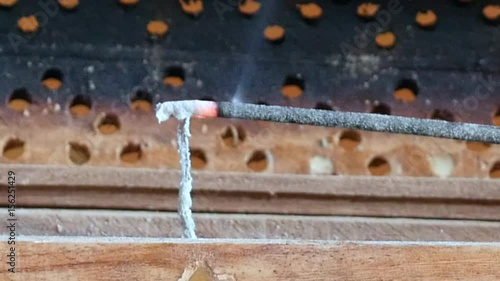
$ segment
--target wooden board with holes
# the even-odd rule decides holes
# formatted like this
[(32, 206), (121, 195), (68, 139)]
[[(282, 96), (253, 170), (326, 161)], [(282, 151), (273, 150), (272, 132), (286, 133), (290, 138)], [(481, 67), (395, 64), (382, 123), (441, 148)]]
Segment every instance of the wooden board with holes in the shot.
[(5, 265), (0, 270), (0, 275), (3, 280), (86, 280), (166, 280), (199, 281), (290, 280), (493, 280), (500, 278), (500, 269), (497, 264), (500, 257), (500, 245), (495, 243), (427, 243), (375, 242), (307, 242), (264, 240), (206, 240), (193, 242), (171, 239), (82, 238), (26, 237), (20, 236), (17, 242), (19, 264), (16, 269), (17, 274), (9, 274)]
[[(493, 220), (500, 220), (500, 186), (497, 180), (451, 179), (402, 177), (374, 177), (284, 175), (231, 173), (219, 173), (199, 172), (194, 174), (194, 188), (193, 196), (195, 212), (272, 213), (283, 214), (333, 215), (439, 218), (451, 218)], [(16, 171), (17, 196), (18, 207), (52, 207), (163, 210), (176, 211), (179, 172), (174, 170), (74, 167), (39, 165), (9, 165), (0, 168)]]
[[(80, 4), (71, 12), (54, 2), (42, 7), (37, 2), (5, 1), (14, 6), (9, 9), (0, 4), (0, 25), (4, 27), (0, 32), (0, 61), (6, 69), (0, 89), (0, 99), (7, 101), (14, 95), (35, 104), (51, 106), (57, 104), (64, 110), (72, 105), (89, 106), (93, 110), (105, 104), (106, 111), (120, 111), (138, 99), (149, 103), (173, 99), (206, 98), (310, 107), (337, 108), (354, 111), (371, 110), (380, 104), (388, 105), (394, 115), (449, 118), (465, 121), (489, 123), (498, 109), (498, 99), (493, 81), (498, 81), (498, 40), (500, 32), (495, 24), (499, 9), (497, 1), (445, 1), (422, 0), (417, 2), (383, 0), (367, 9), (361, 1), (316, 1), (307, 6), (298, 0), (277, 1), (270, 4), (263, 1), (251, 1), (258, 8), (249, 16), (237, 2), (214, 0), (196, 0), (198, 16), (187, 13), (182, 1), (145, 1), (130, 1), (136, 5), (124, 5), (116, 1), (90, 1)], [(270, 26), (278, 38), (283, 38), (282, 44), (273, 44), (265, 34)], [(395, 36), (395, 44), (378, 44), (380, 37), (389, 33)], [(434, 24), (433, 28), (422, 28), (422, 18)], [(295, 88), (294, 94), (281, 93), (286, 86)], [(413, 98), (400, 98), (407, 95), (393, 93), (402, 89)], [(316, 21), (303, 15), (312, 13)], [(149, 109), (135, 103), (135, 108)]]
[[(460, 142), (451, 140), (326, 128), (259, 122), (202, 119), (193, 121), (191, 145), (193, 165), (195, 169), (207, 171), (219, 171), (304, 174), (371, 175), (395, 176), (496, 178), (500, 176), (500, 146)], [(96, 127), (101, 115), (91, 116), (70, 122), (64, 122), (56, 116), (47, 115), (22, 119), (7, 119), (12, 122), (0, 123), (0, 144), (3, 148), (3, 155), (0, 159), (0, 163), (51, 164), (74, 166), (82, 165), (99, 167), (112, 166), (131, 168), (168, 168), (175, 169), (179, 167), (176, 145), (176, 133), (177, 121), (173, 119), (159, 126), (153, 115), (127, 114), (119, 120), (120, 130), (110, 135), (102, 135)]]
[[(500, 125), (498, 51), (500, 31), (495, 24), (498, 6), (494, 1), (445, 1), (421, 0), (416, 2), (385, 0), (378, 5), (351, 1), (329, 1), (305, 5), (299, 0), (276, 1), (271, 4), (257, 1), (237, 5), (235, 1), (215, 0), (196, 1), (195, 16), (187, 11), (183, 1), (119, 1), (104, 2), (94, 0), (80, 3), (69, 11), (66, 4), (51, 3), (41, 7), (38, 2), (8, 1), (0, 4), (0, 63), (5, 69), (0, 75), (0, 144), (2, 151), (1, 163), (9, 163), (176, 168), (178, 164), (174, 140), (175, 122), (158, 126), (152, 111), (156, 103), (168, 100), (191, 99), (214, 99), (220, 101), (237, 101), (408, 116)], [(193, 125), (194, 166), (209, 171), (222, 171), (312, 174), (466, 177), (500, 177), (500, 159), (498, 146), (330, 129), (225, 120), (197, 120)], [(359, 35), (380, 22), (377, 14), (391, 17), (389, 22), (376, 30), (387, 37), (389, 30), (396, 38), (394, 49), (378, 48), (379, 34), (370, 34), (365, 46), (345, 49), (359, 41)], [(283, 41), (277, 45), (269, 42), (268, 30)], [(434, 25), (435, 29), (422, 28), (422, 23)], [(314, 25), (307, 16), (320, 19)]]

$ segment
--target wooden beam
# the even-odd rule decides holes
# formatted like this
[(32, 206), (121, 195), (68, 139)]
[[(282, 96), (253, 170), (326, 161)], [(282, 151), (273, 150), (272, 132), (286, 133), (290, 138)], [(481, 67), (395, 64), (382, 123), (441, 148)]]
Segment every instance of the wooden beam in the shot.
[[(457, 178), (450, 179), (442, 178), (434, 178), (351, 176), (322, 176), (252, 173), (204, 172), (194, 171), (193, 175), (196, 187), (201, 190), (217, 192), (243, 192), (264, 193), (272, 195), (279, 194), (303, 194), (321, 196), (359, 197), (406, 198), (418, 199), (477, 200), (500, 201), (500, 180)], [(19, 177), (18, 185), (55, 186), (106, 187), (176, 190), (179, 183), (180, 174), (179, 170), (104, 167), (92, 167), (88, 166), (76, 167), (45, 165), (0, 165), (3, 170), (14, 170)]]
[[(16, 274), (8, 273), (6, 263), (0, 269), (0, 279), (5, 280), (155, 280), (187, 280), (191, 281), (254, 280), (496, 280), (500, 278), (500, 243), (428, 243), (374, 242), (308, 242), (265, 240), (250, 241), (240, 240), (225, 241), (221, 240), (205, 240), (185, 241), (169, 239), (147, 239), (101, 238), (97, 239), (49, 237), (21, 237), (17, 241)], [(0, 237), (5, 242), (6, 236)]]
[[(204, 238), (287, 239), (332, 240), (427, 241), (472, 241), (477, 242), (500, 241), (500, 222), (416, 219), (351, 217), (313, 216), (253, 215), (239, 214), (194, 214), (198, 236)], [(134, 211), (43, 209), (19, 209), (15, 212), (19, 217), (18, 226), (23, 235), (51, 236), (115, 236), (138, 237), (167, 237), (174, 238), (181, 237), (180, 222), (176, 213), (168, 212)], [(8, 228), (0, 228), (0, 234), (8, 234)]]
[[(371, 216), (473, 219), (490, 220), (500, 220), (500, 185), (498, 180), (452, 179), (396, 177), (324, 176), (195, 172), (194, 177), (194, 210), (200, 212), (268, 213), (285, 214)], [(177, 170), (56, 166), (38, 165), (0, 165), (1, 170), (9, 169), (16, 172), (18, 191), (18, 207), (57, 207), (162, 210), (172, 211), (177, 209), (177, 190), (179, 175)], [(6, 186), (4, 181), (0, 185)]]

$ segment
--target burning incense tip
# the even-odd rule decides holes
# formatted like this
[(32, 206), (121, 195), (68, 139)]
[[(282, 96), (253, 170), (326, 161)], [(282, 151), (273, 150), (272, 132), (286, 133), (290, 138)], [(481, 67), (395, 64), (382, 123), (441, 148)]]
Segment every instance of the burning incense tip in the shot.
[(156, 106), (156, 116), (160, 124), (161, 123), (167, 120), (172, 116), (179, 120), (181, 120), (192, 117), (201, 118), (217, 117), (218, 113), (217, 104), (211, 101), (193, 100), (188, 100), (184, 101), (172, 101), (161, 103)]

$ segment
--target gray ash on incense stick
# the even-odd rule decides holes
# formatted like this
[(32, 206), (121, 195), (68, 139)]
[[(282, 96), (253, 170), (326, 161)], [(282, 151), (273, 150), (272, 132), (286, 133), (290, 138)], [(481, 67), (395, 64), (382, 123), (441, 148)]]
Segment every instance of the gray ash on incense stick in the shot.
[(192, 199), (191, 195), (192, 187), (191, 164), (189, 147), (190, 133), (190, 118), (195, 112), (195, 104), (191, 101), (184, 102), (168, 102), (157, 105), (156, 112), (156, 116), (159, 122), (160, 123), (169, 119), (172, 115), (177, 118), (180, 122), (177, 133), (177, 138), (178, 150), (180, 157), (181, 173), (181, 177), (179, 189), (179, 202), (178, 213), (181, 219), (183, 230), (182, 238), (194, 239), (196, 238), (195, 225), (191, 210), (192, 206)]
[(218, 117), (268, 121), (286, 123), (293, 123), (318, 126), (333, 127), (356, 129), (392, 133), (407, 134), (454, 139), (468, 141), (500, 144), (500, 128), (493, 126), (465, 123), (459, 123), (436, 120), (423, 119), (362, 113), (331, 111), (277, 106), (270, 106), (240, 103), (218, 102)]

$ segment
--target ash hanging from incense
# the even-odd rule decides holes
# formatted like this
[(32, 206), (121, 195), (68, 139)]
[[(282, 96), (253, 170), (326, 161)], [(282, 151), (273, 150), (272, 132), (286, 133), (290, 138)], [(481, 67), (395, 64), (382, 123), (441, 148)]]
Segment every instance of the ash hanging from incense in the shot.
[(198, 102), (188, 101), (181, 102), (166, 102), (162, 104), (158, 104), (156, 108), (156, 116), (160, 124), (173, 116), (180, 121), (177, 134), (178, 151), (180, 156), (181, 172), (181, 177), (179, 191), (179, 203), (178, 212), (182, 222), (183, 228), (183, 238), (194, 239), (196, 238), (195, 225), (191, 210), (192, 206), (192, 199), (191, 195), (192, 187), (191, 164), (189, 147), (190, 131), (190, 118), (197, 115), (196, 108), (199, 104)]

